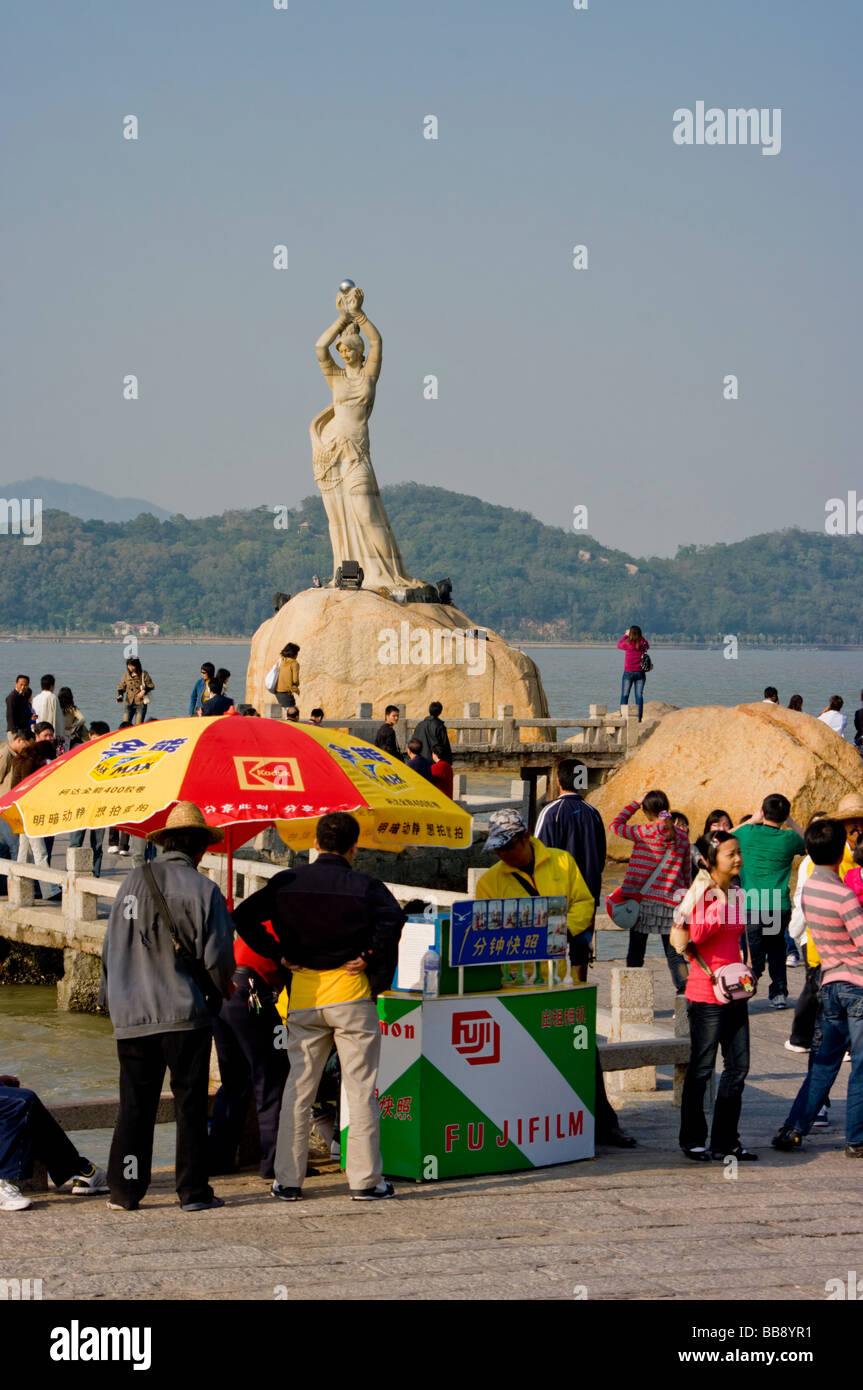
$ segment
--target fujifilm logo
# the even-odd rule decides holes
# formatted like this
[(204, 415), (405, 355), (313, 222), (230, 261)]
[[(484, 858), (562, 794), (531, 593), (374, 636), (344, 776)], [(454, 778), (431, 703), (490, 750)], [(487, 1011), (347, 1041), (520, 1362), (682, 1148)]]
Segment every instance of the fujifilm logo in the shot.
[(81, 1327), (77, 1320), (72, 1320), (69, 1327), (55, 1327), (51, 1333), (50, 1358), (55, 1361), (132, 1361), (134, 1371), (147, 1370), (151, 1367), (151, 1328)]
[(695, 105), (695, 112), (688, 108), (678, 108), (673, 115), (673, 141), (679, 145), (761, 145), (761, 155), (779, 155), (781, 148), (781, 108), (731, 108), (726, 111), (719, 108), (705, 108), (705, 102), (698, 100)]

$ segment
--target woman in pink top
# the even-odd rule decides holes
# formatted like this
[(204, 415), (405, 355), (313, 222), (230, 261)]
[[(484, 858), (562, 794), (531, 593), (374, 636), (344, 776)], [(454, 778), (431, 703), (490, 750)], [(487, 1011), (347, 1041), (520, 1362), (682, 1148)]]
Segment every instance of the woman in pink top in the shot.
[[(716, 832), (707, 845), (707, 865), (712, 884), (696, 905), (689, 923), (691, 945), (686, 949), (692, 961), (686, 988), (692, 1049), (684, 1083), (681, 1107), (680, 1145), (686, 1157), (695, 1161), (722, 1160), (731, 1155), (740, 1160), (755, 1160), (759, 1156), (743, 1148), (738, 1133), (743, 1088), (749, 1067), (749, 1032), (747, 1000), (718, 1003), (709, 977), (695, 959), (695, 952), (713, 973), (723, 965), (741, 961), (740, 939), (745, 923), (745, 907), (729, 889), (743, 862), (738, 839), (725, 832)], [(723, 1068), (714, 1107), (709, 1151), (706, 1146), (707, 1128), (704, 1107), (705, 1090), (714, 1072), (717, 1050), (722, 1047)]]
[(642, 668), (642, 655), (647, 652), (649, 645), (638, 625), (632, 625), (618, 642), (617, 647), (625, 653), (620, 702), (621, 706), (628, 705), (630, 690), (635, 686), (635, 698), (638, 710), (638, 721), (642, 722), (643, 712), (643, 693), (646, 676)]

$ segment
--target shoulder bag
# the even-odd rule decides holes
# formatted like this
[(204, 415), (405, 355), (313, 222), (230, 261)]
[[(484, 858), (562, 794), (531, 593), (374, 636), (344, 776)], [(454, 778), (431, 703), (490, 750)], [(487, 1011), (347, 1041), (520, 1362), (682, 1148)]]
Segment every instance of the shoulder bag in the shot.
[(143, 865), (143, 872), (149, 888), (155, 901), (158, 913), (164, 920), (170, 931), (176, 956), (182, 963), (187, 973), (202, 995), (209, 1015), (215, 1016), (220, 1013), (223, 997), (202, 961), (192, 954), (180, 940), (175, 921), (158, 884), (150, 862)]
[(752, 969), (749, 954), (748, 938), (743, 927), (746, 944), (746, 957), (744, 961), (732, 962), (722, 966), (714, 973), (703, 960), (694, 945), (690, 945), (688, 953), (708, 976), (713, 986), (715, 998), (721, 1004), (753, 999), (757, 990), (757, 980)]
[(638, 921), (641, 899), (645, 897), (675, 852), (676, 847), (673, 842), (653, 872), (639, 889), (624, 898), (621, 887), (615, 890), (606, 898), (606, 911), (617, 926), (631, 930)]

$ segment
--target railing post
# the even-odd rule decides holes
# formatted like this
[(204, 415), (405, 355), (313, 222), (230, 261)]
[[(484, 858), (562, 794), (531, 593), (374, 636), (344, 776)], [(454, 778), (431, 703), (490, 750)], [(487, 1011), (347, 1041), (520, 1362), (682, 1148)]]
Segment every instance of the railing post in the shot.
[[(652, 973), (643, 967), (636, 969), (613, 968), (611, 972), (611, 1011), (612, 1019), (609, 1041), (632, 1041), (632, 1035), (627, 1025), (654, 1024), (654, 988)], [(644, 1091), (656, 1089), (656, 1066), (620, 1070), (609, 1075), (610, 1088), (616, 1091)]]
[(98, 920), (98, 899), (96, 895), (81, 888), (78, 883), (79, 877), (91, 876), (93, 871), (93, 853), (88, 847), (68, 848), (66, 853), (67, 877), (62, 892), (62, 907), (64, 919), (71, 922), (80, 921), (92, 922)]
[[(464, 707), (463, 718), (468, 719), (480, 719), (480, 706), (479, 702), (465, 702)], [(467, 729), (462, 731), (465, 736), (464, 741), (470, 744), (476, 744), (482, 741), (482, 730)]]
[(16, 873), (15, 861), (10, 861), (5, 870), (8, 880), (8, 905), (13, 908), (34, 906), (34, 882), (32, 878)]
[(500, 732), (500, 747), (502, 751), (509, 752), (514, 751), (516, 743), (516, 733), (514, 717), (514, 705), (503, 705), (498, 707), (498, 717), (502, 722)]

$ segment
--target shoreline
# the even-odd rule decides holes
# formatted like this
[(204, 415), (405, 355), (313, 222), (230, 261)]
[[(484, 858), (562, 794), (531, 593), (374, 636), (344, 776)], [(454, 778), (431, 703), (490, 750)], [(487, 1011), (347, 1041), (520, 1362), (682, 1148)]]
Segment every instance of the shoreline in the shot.
[[(64, 634), (33, 632), (20, 633), (0, 632), (0, 644), (12, 644), (19, 642), (68, 643), (114, 645), (126, 639), (97, 633)], [(139, 645), (153, 644), (190, 646), (215, 644), (244, 646), (251, 644), (254, 633), (247, 636), (208, 634), (191, 636), (163, 635), (139, 638)], [(508, 645), (517, 650), (535, 649), (550, 650), (616, 650), (616, 642), (593, 640), (567, 641), (547, 641), (504, 638)], [(744, 644), (751, 650), (782, 652), (790, 650), (799, 651), (863, 651), (863, 643), (786, 643)], [(722, 650), (722, 642), (684, 641), (665, 642), (655, 639), (651, 641), (651, 650), (715, 651)]]

